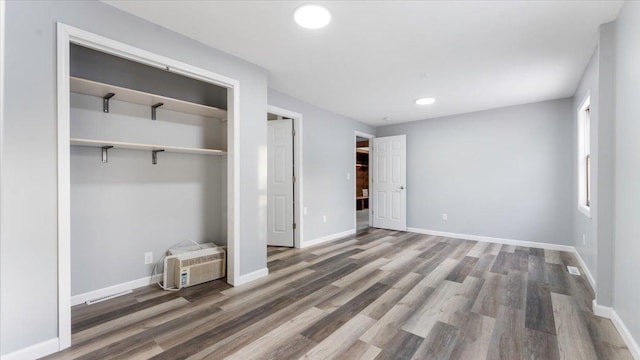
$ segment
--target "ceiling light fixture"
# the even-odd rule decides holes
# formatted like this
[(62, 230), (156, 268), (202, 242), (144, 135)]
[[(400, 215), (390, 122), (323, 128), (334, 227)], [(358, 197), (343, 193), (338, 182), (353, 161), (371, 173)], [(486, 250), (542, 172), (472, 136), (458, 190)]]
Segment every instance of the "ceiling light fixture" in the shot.
[(311, 4), (302, 6), (297, 9), (294, 14), (294, 19), (297, 24), (305, 28), (312, 29), (316, 29), (321, 28), (325, 26), (329, 23), (331, 19), (331, 15), (327, 9), (319, 5), (315, 5)]
[(436, 102), (434, 98), (420, 98), (414, 101), (418, 105), (430, 105)]

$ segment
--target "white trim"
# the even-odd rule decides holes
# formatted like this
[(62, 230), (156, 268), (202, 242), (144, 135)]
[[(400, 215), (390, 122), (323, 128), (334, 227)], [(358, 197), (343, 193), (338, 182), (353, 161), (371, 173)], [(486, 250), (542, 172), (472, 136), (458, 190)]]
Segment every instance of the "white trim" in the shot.
[(58, 321), (59, 351), (71, 346), (70, 263), (70, 164), (69, 133), (70, 125), (69, 52), (70, 42), (147, 65), (161, 68), (182, 75), (228, 88), (228, 141), (227, 179), (228, 192), (227, 208), (228, 227), (227, 242), (228, 262), (227, 281), (234, 286), (240, 278), (240, 211), (239, 207), (240, 191), (239, 187), (240, 171), (240, 103), (240, 85), (237, 80), (150, 52), (61, 23), (57, 23), (57, 112), (58, 194)]
[(629, 330), (623, 321), (619, 316), (617, 312), (613, 308), (612, 313), (611, 320), (616, 328), (620, 334), (623, 340), (629, 349), (634, 359), (640, 360), (640, 347), (636, 340), (634, 339)]
[(236, 286), (236, 279), (240, 278), (240, 240), (241, 236), (240, 229), (240, 162), (240, 84), (236, 80), (230, 91), (227, 92), (227, 140), (228, 144), (227, 153), (227, 248), (227, 259), (232, 261), (227, 261), (227, 282), (232, 285)]
[(595, 280), (585, 262), (578, 251), (574, 246), (553, 244), (501, 238), (464, 234), (445, 232), (411, 227), (407, 227), (407, 231), (417, 233), (462, 239), (504, 244), (510, 245), (539, 248), (551, 250), (570, 252), (576, 257), (587, 278), (588, 281), (595, 293), (596, 290), (596, 285)]
[(268, 105), (267, 108), (267, 112), (273, 114), (278, 115), (289, 118), (302, 118), (302, 114), (282, 108), (276, 106)]
[(158, 282), (162, 278), (162, 274), (157, 274), (153, 276), (150, 276), (103, 288), (76, 295), (71, 296), (71, 306), (79, 305), (86, 302), (86, 301), (116, 294), (126, 291), (154, 284)]
[(70, 205), (70, 111), (69, 51), (71, 35), (63, 25), (58, 22), (57, 31), (57, 173), (58, 229), (58, 326), (59, 350), (71, 347), (71, 306), (70, 301), (71, 293), (70, 226), (71, 222)]
[[(5, 7), (6, 3), (5, 0), (0, 0), (0, 199), (3, 199), (2, 195), (3, 153), (4, 120), (5, 77), (5, 11), (6, 11)], [(1, 244), (2, 214), (2, 204), (0, 201), (0, 242)], [(2, 352), (2, 347), (0, 344), (0, 355)], [(2, 278), (0, 274), (0, 283)]]
[(577, 188), (578, 192), (577, 197), (578, 200), (577, 209), (590, 219), (591, 219), (591, 214), (590, 207), (586, 206), (586, 193), (585, 195), (586, 188), (585, 183), (586, 179), (585, 177), (586, 167), (583, 162), (583, 157), (587, 155), (583, 151), (585, 147), (584, 141), (586, 141), (588, 145), (590, 154), (591, 142), (591, 115), (589, 115), (589, 122), (588, 126), (589, 132), (589, 139), (583, 139), (585, 110), (591, 105), (590, 96), (590, 90), (588, 90), (577, 110), (577, 147), (578, 145), (577, 154), (577, 182), (578, 180)]
[[(368, 168), (369, 174), (368, 178), (369, 182), (368, 187), (369, 191), (368, 208), (368, 212), (369, 226), (372, 226), (371, 206), (374, 193), (371, 189), (372, 181), (372, 174), (373, 164), (371, 154), (372, 156), (372, 141), (375, 137), (375, 135), (370, 134), (355, 130), (354, 133), (354, 141), (357, 146), (357, 137), (363, 137), (369, 139), (369, 153)], [(355, 197), (353, 202), (354, 212), (354, 227), (357, 231), (357, 209), (356, 204)], [(357, 161), (357, 155), (355, 149), (353, 149), (354, 159), (353, 165), (354, 163), (353, 169), (357, 168), (356, 167)], [(354, 172), (353, 180), (354, 184), (353, 188), (354, 192), (357, 187), (356, 183), (357, 179), (357, 174)]]
[(28, 360), (40, 358), (56, 352), (58, 351), (59, 345), (59, 338), (54, 338), (30, 346), (8, 354), (2, 356), (1, 359), (4, 360)]
[(306, 240), (303, 244), (302, 242), (301, 248), (305, 248), (316, 245), (334, 240), (336, 240), (356, 233), (356, 229), (355, 228), (353, 229), (338, 233), (336, 233), (322, 237), (307, 241)]
[(617, 330), (634, 358), (635, 359), (640, 360), (640, 346), (634, 338), (624, 322), (620, 317), (614, 308), (597, 304), (596, 300), (594, 299), (592, 304), (594, 314), (598, 316), (610, 319)]
[(578, 204), (577, 209), (582, 213), (589, 219), (591, 219), (592, 218), (590, 212), (590, 208), (582, 204)]
[(266, 276), (268, 276), (269, 272), (268, 268), (266, 267), (261, 269), (260, 269), (244, 275), (241, 275), (237, 280), (234, 286), (237, 286), (245, 284)]
[(596, 299), (592, 299), (592, 307), (593, 313), (597, 316), (603, 317), (611, 320), (613, 312), (613, 308), (608, 306), (600, 305), (598, 304)]
[(295, 218), (296, 228), (294, 231), (294, 247), (299, 249), (304, 241), (303, 237), (304, 233), (304, 217), (303, 211), (304, 207), (303, 190), (304, 177), (303, 168), (303, 115), (299, 113), (271, 105), (267, 105), (267, 111), (270, 113), (294, 119), (293, 120), (293, 125), (295, 133), (294, 142), (294, 175), (296, 180), (294, 185), (295, 207)]
[(596, 292), (596, 284), (595, 279), (586, 264), (581, 255), (574, 246), (573, 249), (572, 251), (575, 256), (578, 260), (578, 261), (586, 276), (591, 286), (593, 291)]
[(472, 235), (437, 231), (411, 227), (407, 227), (407, 231), (417, 233), (462, 239), (503, 244), (507, 245), (511, 245), (546, 249), (551, 250), (563, 251), (575, 253), (575, 248), (572, 246), (528, 241), (499, 238), (484, 236)]

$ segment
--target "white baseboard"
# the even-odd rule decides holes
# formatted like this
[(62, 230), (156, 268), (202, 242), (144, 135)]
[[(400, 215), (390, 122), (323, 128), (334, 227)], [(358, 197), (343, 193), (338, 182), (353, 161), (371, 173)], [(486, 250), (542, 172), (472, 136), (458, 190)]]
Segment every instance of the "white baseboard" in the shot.
[(153, 284), (161, 280), (162, 274), (157, 274), (153, 276), (150, 276), (135, 280), (111, 286), (77, 295), (71, 296), (71, 306), (82, 304), (89, 300), (95, 299), (111, 295), (117, 294), (124, 291), (131, 290), (141, 287)]
[(603, 317), (608, 319), (612, 319), (613, 308), (611, 307), (600, 305), (597, 302), (595, 298), (592, 302), (592, 307), (593, 313), (597, 316)]
[(561, 251), (575, 252), (575, 248), (572, 246), (528, 241), (499, 238), (484, 236), (464, 234), (446, 232), (424, 229), (411, 227), (407, 227), (407, 231), (417, 233), (439, 236), (470, 240), (485, 242), (497, 243), (509, 245), (538, 248)]
[(629, 330), (619, 316), (615, 309), (612, 309), (611, 320), (616, 328), (620, 334), (623, 340), (629, 349), (632, 355), (636, 360), (640, 360), (640, 347), (636, 341), (631, 334)]
[[(595, 280), (586, 264), (580, 254), (575, 247), (571, 246), (507, 239), (473, 235), (444, 232), (410, 227), (406, 231), (424, 234), (455, 238), (512, 245), (539, 248), (553, 250), (570, 252), (575, 255), (589, 282), (595, 293), (596, 285)], [(593, 300), (593, 311), (595, 315), (611, 319), (612, 322), (620, 334), (635, 360), (640, 360), (640, 347), (614, 308), (604, 306), (597, 304), (596, 300)]]
[(578, 260), (578, 261), (586, 276), (595, 294), (596, 291), (596, 284), (595, 279), (591, 273), (585, 262), (576, 248), (573, 248), (573, 253)]
[(267, 267), (260, 269), (244, 275), (241, 275), (233, 285), (236, 286), (242, 285), (266, 276), (270, 273)]
[(326, 242), (334, 240), (348, 236), (356, 233), (356, 228), (342, 232), (333, 234), (318, 238), (306, 241), (305, 241), (301, 244), (300, 248), (304, 248), (320, 244)]
[(36, 344), (20, 350), (4, 355), (0, 358), (3, 360), (30, 360), (35, 359), (49, 355), (59, 351), (59, 338), (54, 338), (49, 340)]
[(546, 243), (517, 240), (491, 237), (465, 234), (453, 233), (416, 228), (408, 227), (407, 231), (424, 234), (463, 239), (476, 241), (498, 243), (502, 244), (519, 246), (539, 248), (551, 250), (571, 252), (575, 255), (589, 282), (594, 292), (596, 288), (595, 284), (595, 280), (586, 264), (575, 247), (567, 245), (562, 245)]
[(628, 329), (614, 308), (597, 304), (596, 300), (593, 300), (593, 311), (595, 315), (610, 319), (615, 327), (617, 329), (626, 345), (629, 349), (632, 355), (636, 360), (640, 360), (640, 346), (633, 337)]

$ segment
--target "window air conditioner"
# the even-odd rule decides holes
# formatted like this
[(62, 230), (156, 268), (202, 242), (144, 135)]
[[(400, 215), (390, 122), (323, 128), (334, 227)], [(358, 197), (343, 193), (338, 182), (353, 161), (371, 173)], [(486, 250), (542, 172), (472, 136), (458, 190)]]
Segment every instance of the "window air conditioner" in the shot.
[(164, 260), (164, 267), (163, 280), (165, 288), (175, 288), (180, 289), (224, 277), (226, 268), (225, 259), (225, 248), (219, 247), (212, 243), (204, 243), (197, 246), (182, 247), (168, 250), (168, 253)]

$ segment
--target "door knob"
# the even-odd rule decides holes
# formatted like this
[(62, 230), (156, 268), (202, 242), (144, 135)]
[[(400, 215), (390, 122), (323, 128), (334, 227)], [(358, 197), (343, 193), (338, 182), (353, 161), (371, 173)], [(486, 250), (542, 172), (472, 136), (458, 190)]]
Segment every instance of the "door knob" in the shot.
[(399, 188), (400, 190), (404, 190), (404, 186), (400, 186)]

